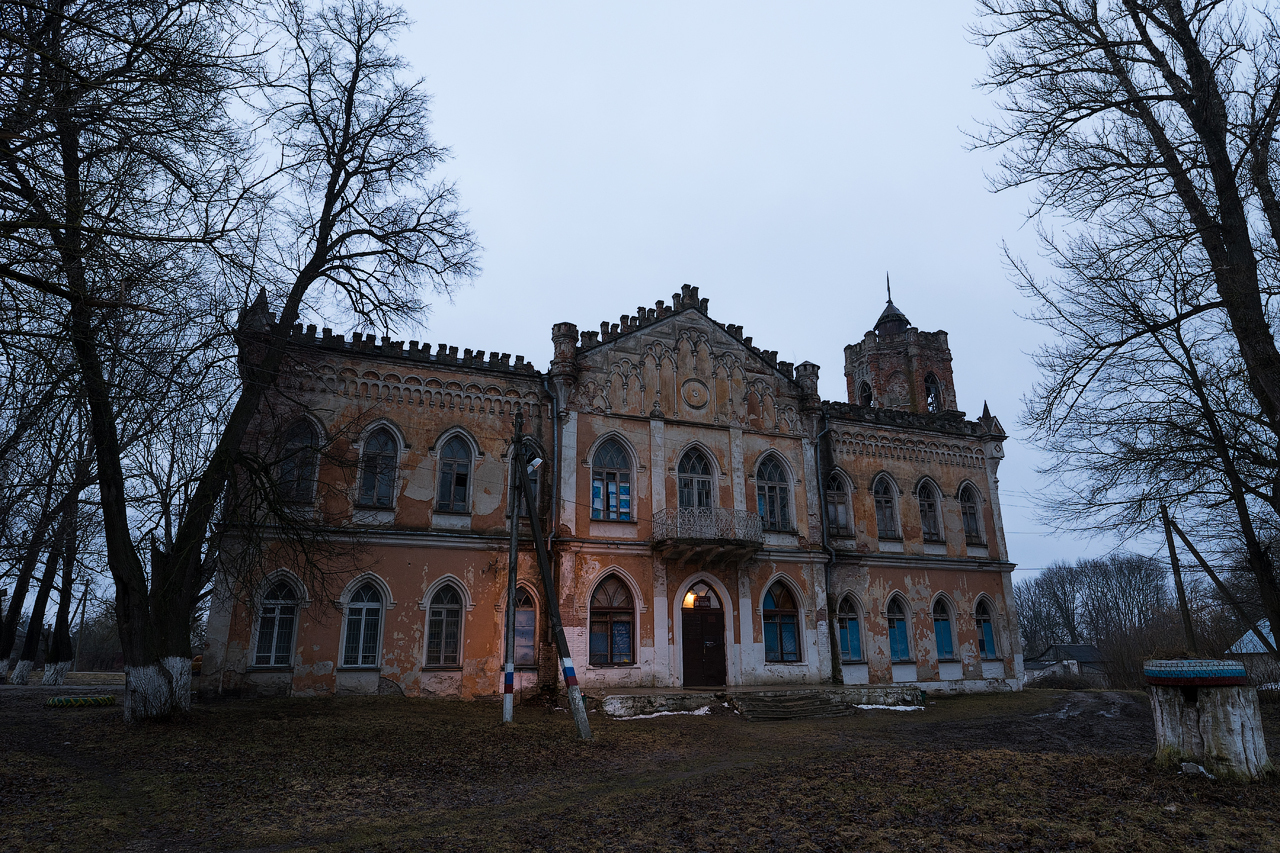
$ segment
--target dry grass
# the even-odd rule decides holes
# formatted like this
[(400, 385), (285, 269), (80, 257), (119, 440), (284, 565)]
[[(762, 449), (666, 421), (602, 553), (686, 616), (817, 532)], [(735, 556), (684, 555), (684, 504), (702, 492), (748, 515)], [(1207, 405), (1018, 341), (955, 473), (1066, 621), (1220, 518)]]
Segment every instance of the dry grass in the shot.
[[(870, 712), (858, 717), (751, 724), (729, 715), (613, 722), (593, 713), (594, 742), (578, 742), (567, 713), (519, 708), (515, 726), (503, 728), (495, 704), (380, 698), (265, 701), (199, 706), (184, 721), (126, 728), (117, 709), (44, 710), (40, 691), (0, 691), (0, 850), (522, 850), (537, 851), (688, 850), (1280, 850), (1276, 808), (1280, 784), (1217, 784), (1160, 770), (1151, 761), (1150, 714), (1143, 696), (1052, 691), (940, 700), (921, 713)], [(1273, 704), (1266, 713), (1273, 738), (1280, 715)]]

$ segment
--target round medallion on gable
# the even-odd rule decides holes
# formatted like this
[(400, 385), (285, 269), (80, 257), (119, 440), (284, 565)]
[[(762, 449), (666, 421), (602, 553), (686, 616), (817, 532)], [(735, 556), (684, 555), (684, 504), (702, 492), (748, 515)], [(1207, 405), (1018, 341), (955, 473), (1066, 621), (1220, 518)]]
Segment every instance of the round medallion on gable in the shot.
[(694, 409), (703, 409), (709, 402), (710, 396), (708, 386), (697, 378), (692, 378), (685, 381), (681, 387), (681, 396), (686, 405)]

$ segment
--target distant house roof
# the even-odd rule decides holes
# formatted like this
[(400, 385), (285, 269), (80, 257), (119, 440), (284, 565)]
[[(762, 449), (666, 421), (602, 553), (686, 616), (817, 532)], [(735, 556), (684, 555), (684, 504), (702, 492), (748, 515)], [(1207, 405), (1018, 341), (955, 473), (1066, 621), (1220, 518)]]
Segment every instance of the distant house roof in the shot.
[[(1248, 630), (1229, 650), (1227, 654), (1270, 654), (1252, 630)], [(1274, 637), (1268, 620), (1262, 619), (1257, 624), (1258, 629), (1270, 638)]]
[(1039, 663), (1043, 666), (1030, 668), (1043, 668), (1049, 664), (1057, 661), (1074, 660), (1083, 665), (1098, 665), (1105, 663), (1105, 659), (1099, 649), (1093, 645), (1081, 644), (1053, 644), (1038, 656), (1028, 659), (1027, 663)]

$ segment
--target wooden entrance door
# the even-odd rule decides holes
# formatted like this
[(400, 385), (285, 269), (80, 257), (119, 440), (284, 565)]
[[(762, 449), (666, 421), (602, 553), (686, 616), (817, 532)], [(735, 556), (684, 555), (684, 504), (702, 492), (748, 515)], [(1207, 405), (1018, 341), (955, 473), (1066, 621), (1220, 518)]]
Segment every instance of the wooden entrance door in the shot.
[(721, 609), (682, 607), (682, 633), (684, 686), (724, 686), (726, 681), (725, 634), (724, 611)]

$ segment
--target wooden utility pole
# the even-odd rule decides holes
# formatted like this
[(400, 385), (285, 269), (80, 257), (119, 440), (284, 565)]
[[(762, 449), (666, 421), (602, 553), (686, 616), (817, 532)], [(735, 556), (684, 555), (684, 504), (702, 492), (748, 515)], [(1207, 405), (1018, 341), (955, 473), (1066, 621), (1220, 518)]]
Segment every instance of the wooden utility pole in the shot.
[(1199, 654), (1195, 639), (1192, 621), (1176, 551), (1170, 518), (1166, 505), (1162, 502), (1159, 506), (1164, 526), (1168, 550), (1180, 608), (1188, 651), (1195, 655)]
[(526, 465), (522, 440), (515, 445), (515, 470), (520, 492), (529, 508), (529, 519), (548, 605), (549, 616), (557, 645), (557, 649), (569, 697), (570, 706), (582, 740), (591, 739), (591, 733), (559, 611), (558, 598), (546, 543), (542, 538), (541, 527), (533, 490)]
[(514, 689), (514, 659), (515, 655), (514, 616), (517, 575), (518, 550), (519, 512), (521, 504), (521, 492), (515, 475), (516, 467), (519, 462), (515, 448), (519, 447), (523, 440), (522, 430), (523, 420), (521, 411), (517, 408), (511, 457), (511, 472), (509, 492), (510, 534), (506, 617), (505, 622), (503, 700), (503, 723), (513, 723)]

